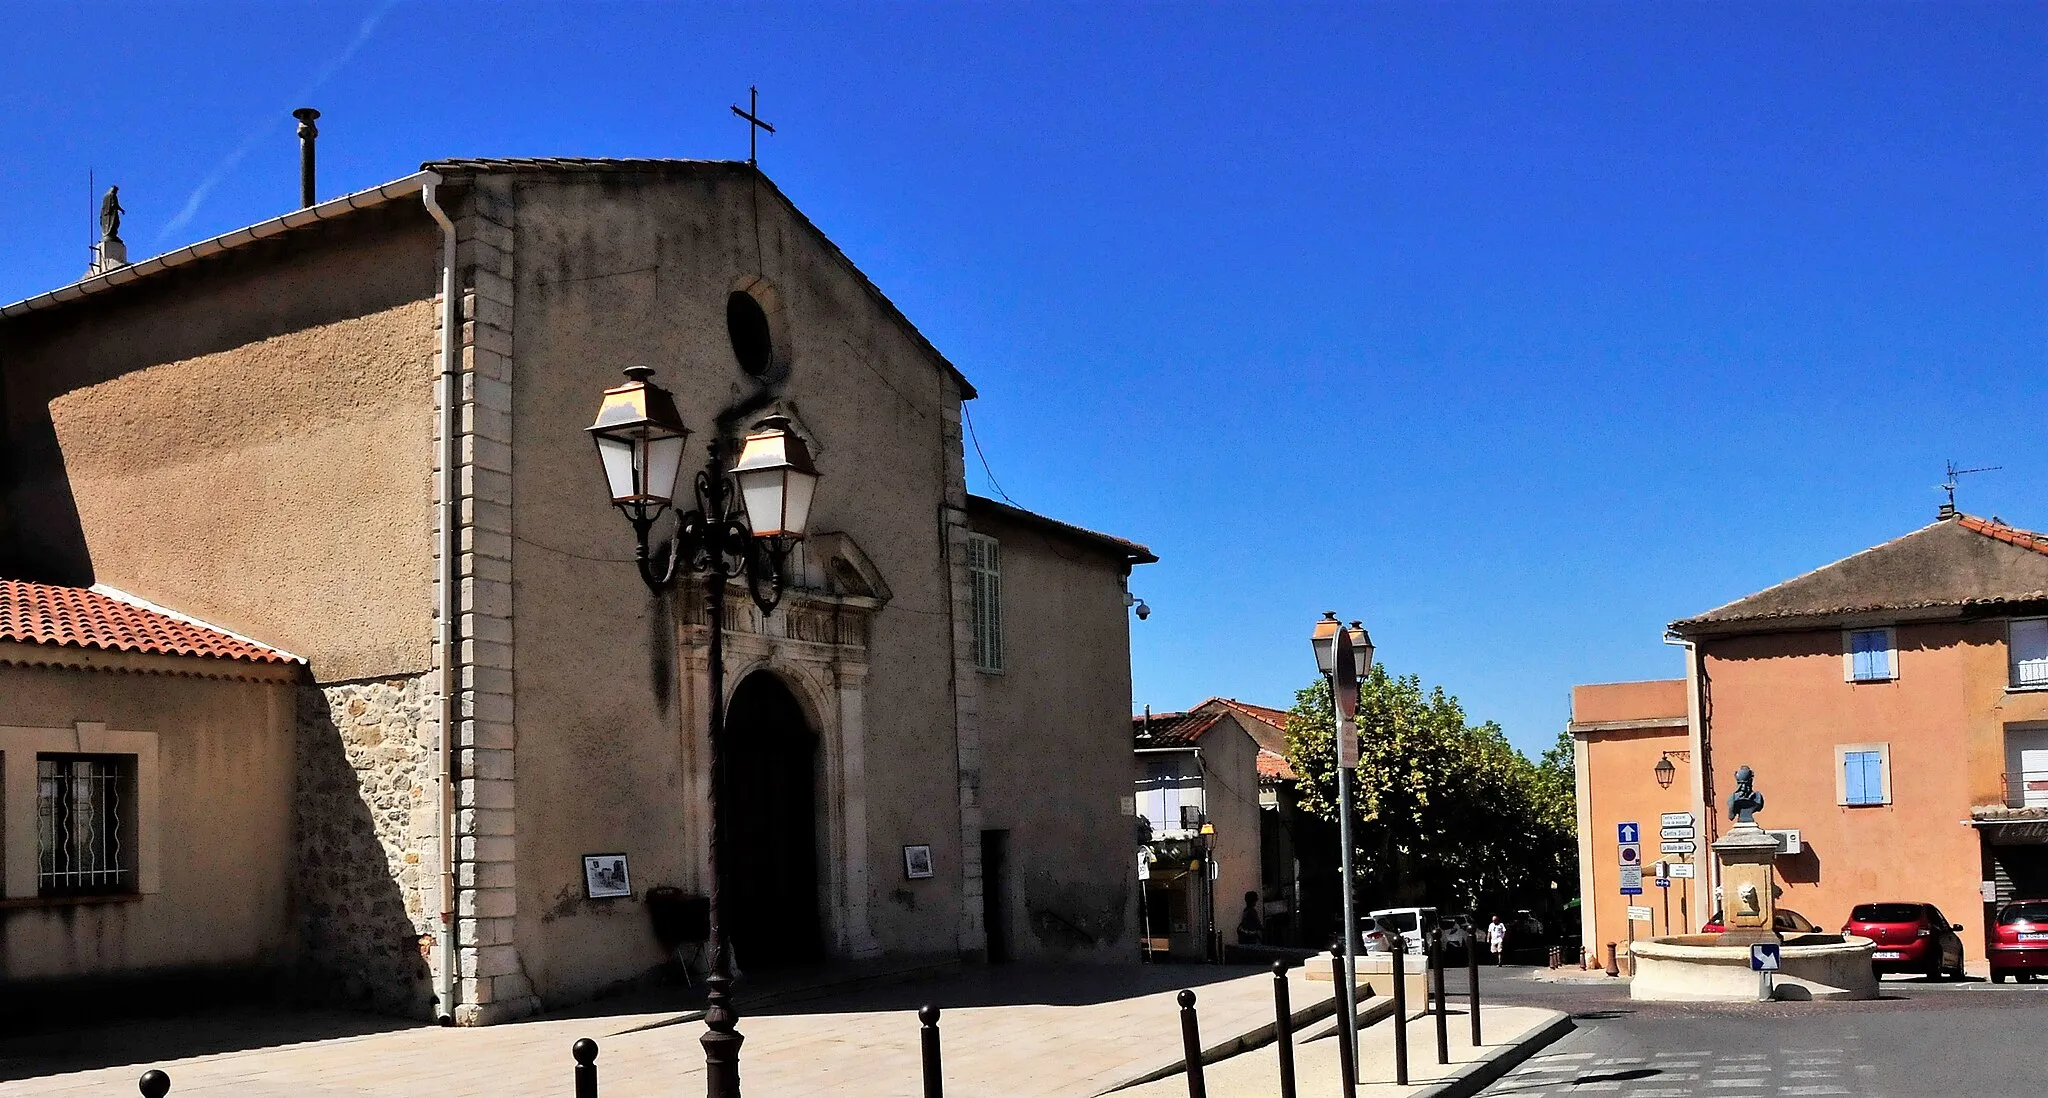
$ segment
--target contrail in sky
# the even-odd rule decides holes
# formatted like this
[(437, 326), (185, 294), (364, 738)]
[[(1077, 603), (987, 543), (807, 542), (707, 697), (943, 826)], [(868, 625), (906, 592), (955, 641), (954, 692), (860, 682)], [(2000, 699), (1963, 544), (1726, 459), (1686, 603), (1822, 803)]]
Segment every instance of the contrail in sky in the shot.
[[(212, 189), (227, 178), (259, 143), (271, 137), (278, 127), (275, 123), (265, 123), (254, 128), (196, 187), (180, 210), (157, 235), (157, 241), (161, 242), (183, 229), (199, 210)], [(344, 67), (371, 37), (381, 22), (401, 0), (386, 0), (365, 17), (350, 41), (292, 98), (294, 102), (302, 102), (323, 86)]]

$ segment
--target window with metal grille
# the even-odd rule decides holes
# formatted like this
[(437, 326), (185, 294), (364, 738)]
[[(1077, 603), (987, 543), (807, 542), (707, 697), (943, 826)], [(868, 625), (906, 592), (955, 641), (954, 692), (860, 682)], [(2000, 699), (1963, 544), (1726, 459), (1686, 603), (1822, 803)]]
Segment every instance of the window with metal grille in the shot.
[(968, 540), (968, 567), (970, 580), (971, 620), (976, 668), (985, 672), (1000, 672), (1004, 670), (1002, 628), (1000, 566), (1000, 545), (995, 539), (979, 534), (970, 534)]
[(135, 885), (134, 755), (37, 755), (39, 894), (48, 896), (133, 892)]

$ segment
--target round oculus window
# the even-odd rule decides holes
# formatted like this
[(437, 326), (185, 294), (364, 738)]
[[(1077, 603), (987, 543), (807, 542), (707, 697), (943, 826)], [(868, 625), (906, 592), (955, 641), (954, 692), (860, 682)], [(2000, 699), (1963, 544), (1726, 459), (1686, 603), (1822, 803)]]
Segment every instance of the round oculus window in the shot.
[(760, 377), (768, 373), (773, 363), (773, 346), (768, 317), (754, 296), (744, 291), (734, 291), (728, 295), (726, 316), (729, 338), (737, 362), (743, 371), (752, 376)]

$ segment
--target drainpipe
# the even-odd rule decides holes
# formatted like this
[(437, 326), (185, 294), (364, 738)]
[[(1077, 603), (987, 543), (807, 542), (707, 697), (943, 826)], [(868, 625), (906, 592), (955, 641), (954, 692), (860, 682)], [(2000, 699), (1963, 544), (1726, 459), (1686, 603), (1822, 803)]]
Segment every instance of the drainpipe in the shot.
[(460, 320), (457, 293), (457, 241), (455, 225), (437, 201), (441, 176), (431, 174), (421, 191), (424, 206), (443, 232), (440, 334), (441, 369), (437, 395), (441, 449), (436, 483), (437, 549), (439, 562), (436, 652), (439, 703), (438, 770), (438, 852), (441, 887), (438, 981), (438, 1020), (446, 1026), (455, 1021), (456, 906), (455, 901), (455, 755), (452, 744), (457, 730), (459, 573), (459, 506), (455, 468), (459, 459), (458, 425)]

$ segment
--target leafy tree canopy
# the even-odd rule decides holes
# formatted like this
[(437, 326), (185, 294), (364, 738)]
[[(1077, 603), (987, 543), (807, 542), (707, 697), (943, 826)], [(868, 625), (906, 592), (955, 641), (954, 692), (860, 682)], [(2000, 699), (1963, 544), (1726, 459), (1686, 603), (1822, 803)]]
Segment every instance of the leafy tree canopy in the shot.
[[(1394, 677), (1378, 665), (1360, 687), (1360, 762), (1353, 779), (1353, 833), (1359, 884), (1367, 904), (1427, 903), (1449, 909), (1552, 908), (1574, 895), (1577, 881), (1572, 743), (1567, 732), (1536, 762), (1512, 748), (1495, 722), (1471, 723), (1457, 699), (1436, 686), (1425, 691), (1417, 675)], [(1298, 692), (1287, 723), (1288, 758), (1297, 775), (1300, 808), (1328, 821), (1338, 819), (1335, 730), (1328, 683), (1320, 679)]]

